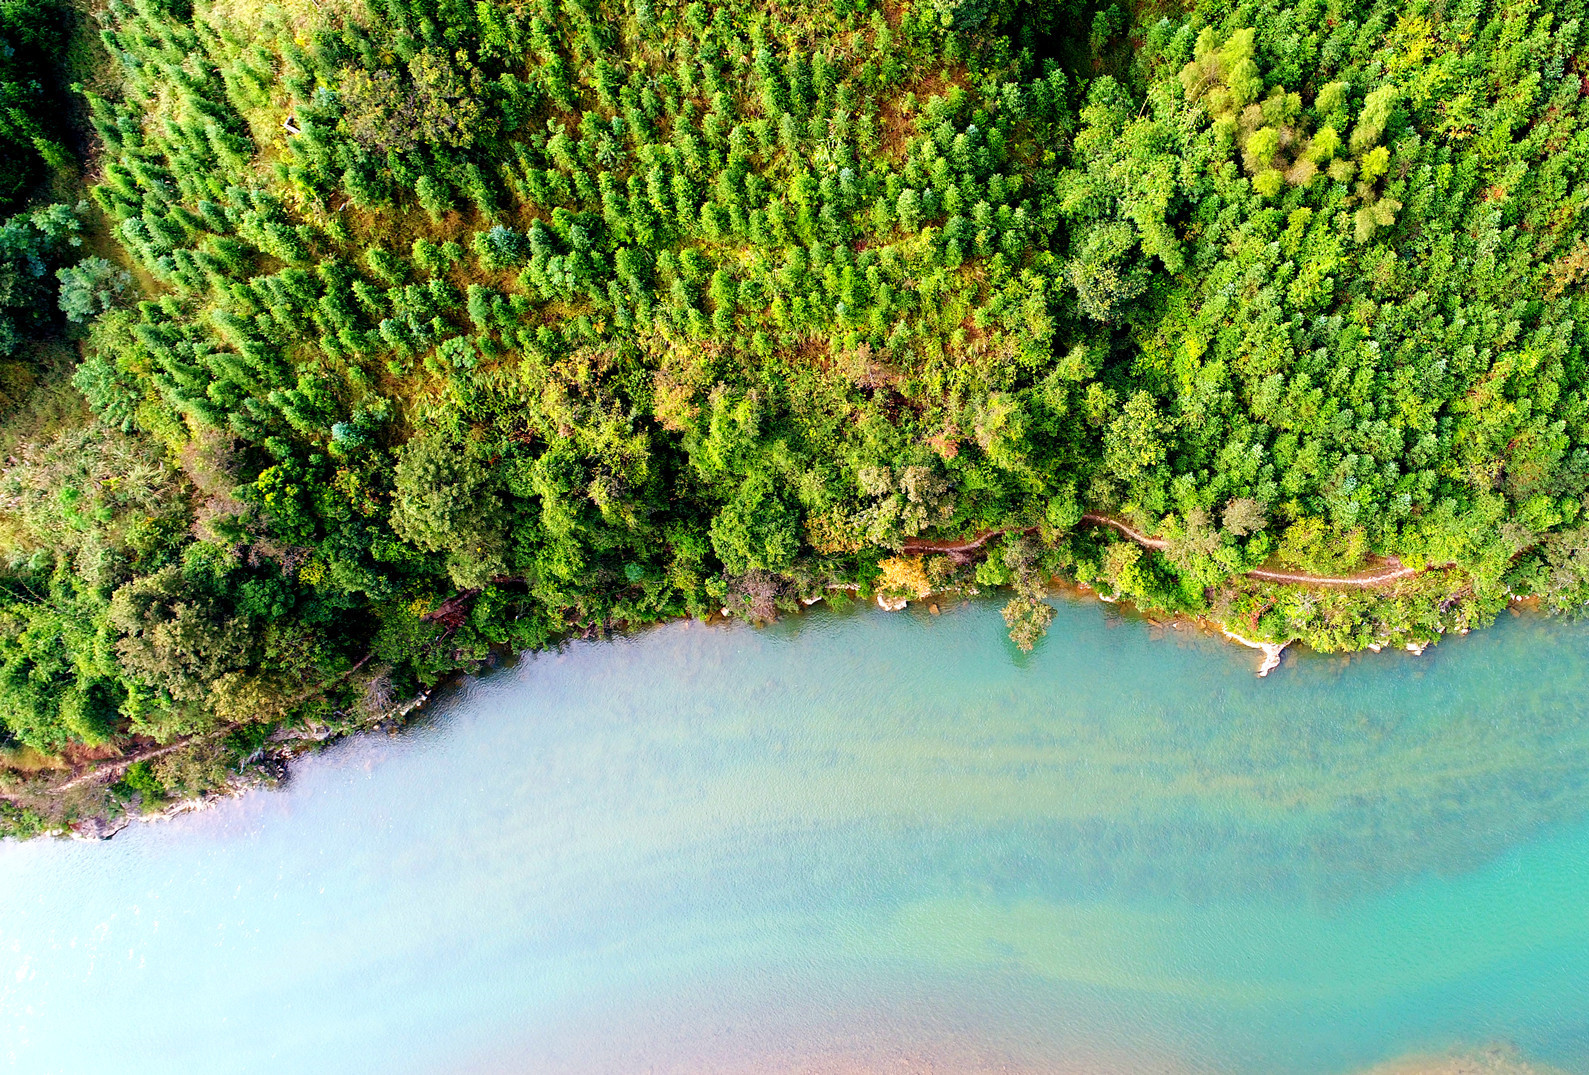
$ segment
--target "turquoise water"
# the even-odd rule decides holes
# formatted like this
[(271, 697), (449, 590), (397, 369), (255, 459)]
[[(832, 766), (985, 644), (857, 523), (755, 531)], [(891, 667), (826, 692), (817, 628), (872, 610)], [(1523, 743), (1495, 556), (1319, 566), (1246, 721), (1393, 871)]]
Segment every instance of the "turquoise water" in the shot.
[[(1483, 1070), (1589, 1070), (1589, 626), (1518, 617), (1415, 656), (1291, 657), (1265, 681), (1252, 676), (1257, 655), (1192, 632), (1159, 629), (1093, 604), (1062, 604), (1048, 638), (1028, 657), (1009, 646), (995, 603), (970, 602), (943, 613), (813, 610), (766, 629), (682, 624), (533, 657), (452, 690), (408, 733), (346, 743), (298, 765), (288, 786), (95, 843), (0, 845), (0, 1061), (24, 1072), (849, 1072), (1332, 1073), (1503, 1043)], [(1395, 1071), (1460, 1070), (1419, 1059)]]

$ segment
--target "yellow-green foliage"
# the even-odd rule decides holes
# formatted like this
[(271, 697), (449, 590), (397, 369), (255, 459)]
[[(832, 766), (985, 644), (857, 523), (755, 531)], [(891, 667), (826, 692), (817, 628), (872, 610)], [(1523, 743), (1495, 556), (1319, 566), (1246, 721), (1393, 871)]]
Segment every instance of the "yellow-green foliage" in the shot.
[[(1348, 123), (1348, 83), (1338, 79), (1321, 86), (1310, 110), (1304, 108), (1302, 96), (1277, 85), (1266, 87), (1253, 58), (1254, 31), (1250, 28), (1238, 29), (1220, 46), (1212, 27), (1204, 27), (1197, 40), (1194, 59), (1182, 68), (1178, 77), (1186, 101), (1203, 104), (1221, 138), (1234, 138), (1253, 187), (1263, 198), (1275, 199), (1287, 185), (1306, 187), (1316, 180), (1322, 168), (1335, 183), (1359, 178), (1355, 238), (1365, 243), (1377, 227), (1391, 226), (1401, 202), (1380, 198), (1373, 185), (1387, 173), (1391, 151), (1379, 143), (1400, 91), (1395, 85), (1383, 85), (1366, 95), (1350, 134), (1349, 147), (1355, 160), (1335, 159), (1342, 146), (1337, 126)], [(1317, 127), (1310, 132), (1310, 114)]]

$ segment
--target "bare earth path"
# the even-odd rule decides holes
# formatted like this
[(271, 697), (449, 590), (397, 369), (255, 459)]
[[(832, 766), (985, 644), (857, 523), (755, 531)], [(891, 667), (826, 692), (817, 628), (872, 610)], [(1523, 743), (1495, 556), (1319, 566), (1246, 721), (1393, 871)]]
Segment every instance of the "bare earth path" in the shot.
[[(1317, 586), (1376, 587), (1418, 574), (1419, 570), (1402, 564), (1394, 558), (1389, 558), (1383, 565), (1364, 572), (1342, 576), (1327, 576), (1256, 568), (1245, 573), (1246, 577), (1263, 581)], [(1008, 530), (989, 530), (960, 542), (924, 540), (905, 542), (901, 551), (908, 554), (972, 552)], [(1165, 539), (1146, 535), (1121, 520), (1095, 513), (1087, 513), (1082, 516), (1083, 522), (1110, 527), (1145, 547), (1161, 550), (1169, 545)]]

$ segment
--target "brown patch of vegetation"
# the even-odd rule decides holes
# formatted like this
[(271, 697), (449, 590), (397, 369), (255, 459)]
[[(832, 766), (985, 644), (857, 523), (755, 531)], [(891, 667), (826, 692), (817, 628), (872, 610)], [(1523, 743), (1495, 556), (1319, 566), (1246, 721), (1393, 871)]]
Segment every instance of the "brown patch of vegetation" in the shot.
[(930, 447), (944, 460), (952, 460), (958, 456), (960, 449), (960, 430), (952, 426), (941, 433), (927, 439), (925, 443)]
[(1589, 241), (1581, 241), (1568, 253), (1554, 260), (1548, 268), (1549, 283), (1546, 290), (1546, 298), (1555, 299), (1570, 287), (1577, 286), (1589, 273)]
[(70, 768), (70, 764), (63, 756), (47, 754), (25, 745), (0, 750), (0, 769), (22, 774), (33, 774), (45, 771), (54, 771)]

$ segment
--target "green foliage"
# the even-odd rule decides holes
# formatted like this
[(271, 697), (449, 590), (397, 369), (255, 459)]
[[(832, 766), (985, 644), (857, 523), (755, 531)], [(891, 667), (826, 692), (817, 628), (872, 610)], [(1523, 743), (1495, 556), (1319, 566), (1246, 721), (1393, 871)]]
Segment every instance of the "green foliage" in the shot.
[(17, 355), (24, 340), (39, 335), (50, 325), (55, 304), (55, 282), (52, 273), (69, 249), (79, 244), (77, 219), (67, 206), (55, 205), (0, 221), (0, 360)]
[(1031, 597), (1018, 596), (1013, 598), (1004, 606), (1002, 613), (1012, 641), (1022, 652), (1030, 652), (1045, 633), (1055, 614), (1054, 608), (1045, 602)]
[(20, 839), (29, 839), (48, 831), (51, 827), (47, 819), (32, 809), (15, 804), (5, 799), (0, 799), (0, 838), (9, 837)]
[(712, 546), (728, 572), (737, 576), (753, 570), (778, 572), (789, 567), (800, 546), (798, 518), (772, 490), (770, 481), (765, 475), (755, 474), (741, 485), (737, 493), (718, 513), (711, 525)]
[(69, 320), (76, 323), (87, 322), (126, 302), (133, 294), (131, 275), (103, 258), (91, 257), (56, 272), (59, 283), (58, 304)]
[(406, 443), (396, 465), (392, 526), (398, 535), (424, 551), (446, 554), (447, 568), (454, 584), (464, 589), (479, 588), (506, 570), (506, 533), (504, 512), (494, 475), (482, 449), (474, 442), (460, 444), (422, 435)]
[(65, 6), (50, 0), (0, 0), (0, 217), (18, 207), (30, 188), (41, 179), (46, 168), (67, 165), (71, 159), (61, 144), (57, 102), (51, 99), (52, 63), (65, 44), (69, 15)]
[(405, 68), (369, 70), (356, 66), (343, 70), (336, 84), (346, 130), (357, 143), (372, 150), (407, 152), (424, 145), (466, 149), (486, 130), (481, 98), (483, 86), (479, 70), (460, 56), (438, 49), (425, 47), (412, 56)]
[(122, 791), (128, 796), (139, 795), (146, 804), (156, 804), (166, 797), (168, 791), (155, 774), (153, 764), (148, 761), (137, 761), (128, 766), (118, 784), (117, 791)]
[[(613, 4), (293, 9), (112, 3), (105, 13), (106, 96), (85, 96), (101, 148), (93, 197), (146, 291), (137, 303), (110, 259), (60, 268), (71, 235), (17, 216), (0, 248), (17, 340), (57, 305), (88, 328), (74, 382), (99, 417), (91, 428), (42, 434), (6, 471), (13, 520), (0, 631), (1, 715), (11, 736), (47, 749), (135, 731), (162, 737), (286, 715), (372, 650), (405, 685), (429, 680), (488, 651), (724, 607), (756, 618), (837, 583), (871, 589), (909, 562), (913, 582), (1013, 585), (1011, 634), (1030, 645), (1048, 621), (1042, 591), (1058, 571), (1149, 607), (1216, 612), (1256, 634), (1351, 648), (1482, 619), (1510, 589), (1569, 608), (1589, 596), (1581, 537), (1589, 483), (1589, 239), (1584, 208), (1581, 3), (1484, 8), (1200, 0), (1176, 14), (947, 0), (884, 12), (850, 1), (796, 6)], [(1376, 555), (1441, 568), (1392, 592), (1266, 593), (1241, 576), (1270, 558), (1311, 571), (1350, 571)], [(1005, 530), (976, 566), (898, 556), (909, 541)], [(1109, 512), (1163, 541), (1153, 550), (1082, 521)]]

